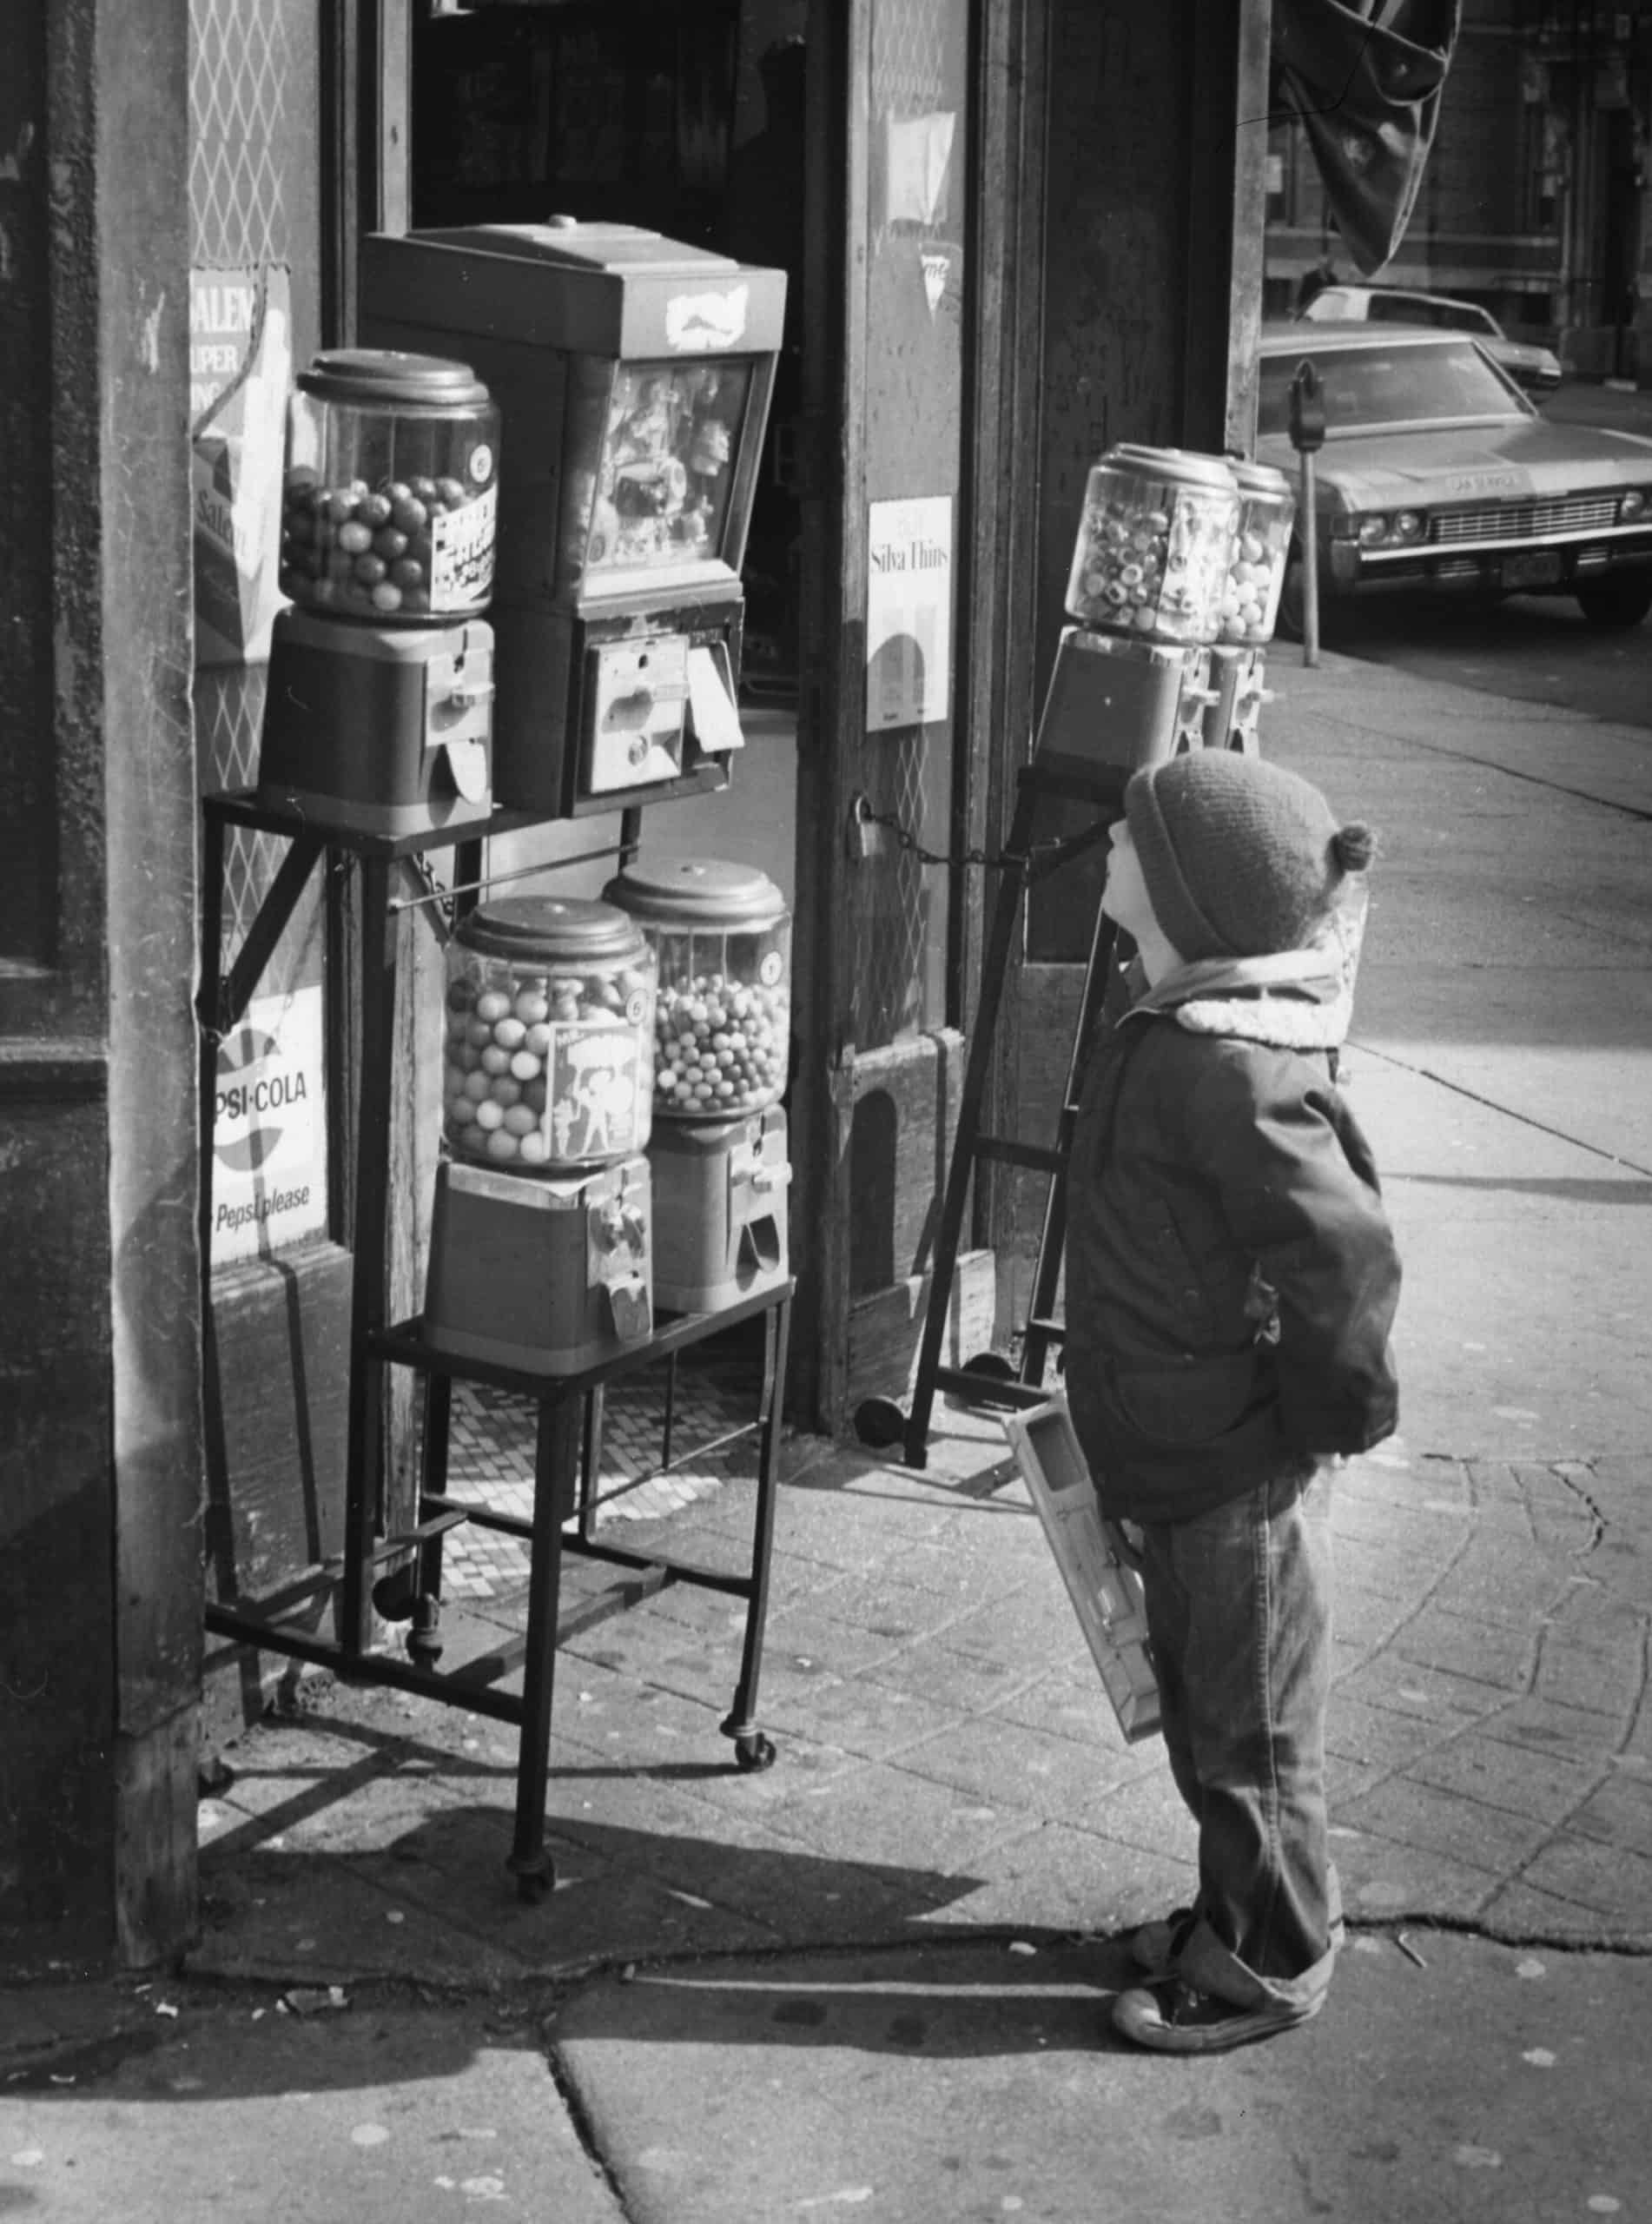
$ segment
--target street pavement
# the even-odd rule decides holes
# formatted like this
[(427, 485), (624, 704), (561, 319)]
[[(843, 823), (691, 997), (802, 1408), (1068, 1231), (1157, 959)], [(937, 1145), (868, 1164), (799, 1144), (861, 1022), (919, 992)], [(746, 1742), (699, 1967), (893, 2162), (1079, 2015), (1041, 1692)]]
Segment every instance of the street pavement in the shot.
[[(1398, 1332), (1404, 1432), (1343, 1477), (1335, 1509), (1339, 1592), (1332, 1742), (1334, 1840), (1351, 1932), (1326, 2013), (1301, 2031), (1203, 2062), (1134, 2054), (1105, 2029), (1132, 1925), (1190, 1896), (1194, 1846), (1157, 1745), (1122, 1740), (992, 1417), (939, 1407), (926, 1468), (801, 1436), (787, 1442), (760, 1715), (780, 1751), (772, 1771), (738, 1773), (717, 1731), (737, 1673), (740, 1605), (678, 1587), (572, 1638), (558, 1658), (549, 1811), (558, 1883), (540, 1905), (520, 1903), (506, 1874), (515, 1748), (501, 1727), (391, 1692), (321, 1687), (227, 1751), (231, 1777), (202, 1808), (202, 1929), (183, 1969), (109, 1982), (57, 1969), (0, 1999), (0, 2215), (60, 2220), (449, 2218), (484, 2208), (583, 2224), (770, 2224), (784, 2218), (1205, 2221), (1556, 2219), (1652, 2216), (1652, 1718), (1647, 1707), (1652, 1401), (1652, 763), (1642, 738), (1569, 714), (1279, 648), (1262, 745), (1380, 831), (1347, 1085), (1381, 1162), (1408, 1274)], [(732, 1567), (748, 1546), (751, 1486), (737, 1479), (626, 1536)], [(521, 1626), (520, 1597), (502, 1594), (449, 1618), (454, 1651)]]

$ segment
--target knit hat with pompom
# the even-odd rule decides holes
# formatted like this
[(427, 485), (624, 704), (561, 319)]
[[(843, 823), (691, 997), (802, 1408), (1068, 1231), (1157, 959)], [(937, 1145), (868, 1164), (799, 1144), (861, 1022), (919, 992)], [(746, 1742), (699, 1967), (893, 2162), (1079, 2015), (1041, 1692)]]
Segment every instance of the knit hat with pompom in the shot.
[(1258, 956), (1300, 948), (1312, 942), (1336, 908), (1345, 875), (1365, 870), (1374, 853), (1374, 837), (1363, 824), (1338, 827), (1325, 796), (1310, 782), (1268, 761), (1232, 751), (1193, 751), (1138, 771), (1126, 787), (1125, 812), (1158, 925), (1184, 961)]

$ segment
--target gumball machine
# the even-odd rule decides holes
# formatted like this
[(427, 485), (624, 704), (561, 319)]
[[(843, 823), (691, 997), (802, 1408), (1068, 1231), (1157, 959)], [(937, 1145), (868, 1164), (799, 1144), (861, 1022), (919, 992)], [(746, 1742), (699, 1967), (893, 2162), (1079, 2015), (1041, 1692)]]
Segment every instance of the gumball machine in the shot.
[(1295, 512), (1294, 492), (1285, 473), (1268, 466), (1235, 459), (1228, 465), (1239, 490), (1240, 503), (1221, 607), (1220, 636), (1211, 651), (1210, 697), (1204, 720), (1205, 745), (1254, 750), (1260, 709), (1268, 698), (1264, 683), (1266, 644), (1272, 639), (1285, 575)]
[(788, 1276), (787, 1193), (790, 1174), (785, 1115), (779, 1101), (786, 1085), (790, 1042), (790, 917), (780, 889), (757, 870), (706, 859), (651, 865), (639, 860), (628, 864), (604, 890), (605, 899), (630, 915), (646, 937), (657, 966), (651, 1165), (654, 1221), (654, 1293), (658, 1306), (675, 1313), (713, 1312), (781, 1283)]
[(1213, 457), (1120, 443), (1107, 451), (1089, 473), (1067, 589), (1066, 609), (1075, 623), (1064, 629), (1039, 730), (1036, 762), (1042, 769), (1091, 775), (1104, 767), (1124, 772), (1200, 740), (1209, 696), (1209, 647), (1219, 636), (1239, 504), (1239, 489), (1228, 464)]
[(786, 277), (629, 226), (555, 218), (545, 225), (496, 225), (367, 237), (360, 253), (363, 331), (384, 347), (463, 354), (499, 401), (511, 470), (501, 491), (495, 599), (500, 688), (495, 712), (494, 792), (508, 806), (566, 817), (637, 806), (724, 787), (743, 739), (736, 703), (744, 618), (740, 573), (782, 332)]
[(279, 584), (292, 603), (274, 620), (258, 779), (260, 802), (300, 811), (314, 823), (394, 836), (485, 818), (491, 812), (494, 637), (485, 618), (493, 583), (499, 460), (499, 410), (467, 364), (425, 355), (354, 349), (324, 352), (299, 376), (288, 407)]
[(459, 921), (447, 948), (443, 1072), (445, 1158), (438, 1170), (424, 1320), (426, 1340), (439, 1351), (554, 1373), (575, 1373), (645, 1340), (651, 1331), (650, 1135), (653, 1109), (657, 964), (646, 937), (634, 921), (607, 903), (532, 896), (482, 902)]

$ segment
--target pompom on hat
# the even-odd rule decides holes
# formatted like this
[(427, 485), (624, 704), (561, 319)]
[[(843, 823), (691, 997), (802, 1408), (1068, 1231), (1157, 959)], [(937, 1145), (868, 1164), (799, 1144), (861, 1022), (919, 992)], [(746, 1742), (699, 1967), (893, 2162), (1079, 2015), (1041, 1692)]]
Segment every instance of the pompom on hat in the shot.
[(1374, 837), (1363, 824), (1338, 826), (1325, 798), (1313, 784), (1284, 768), (1235, 751), (1193, 751), (1136, 771), (1125, 790), (1126, 815), (1145, 884), (1159, 926), (1184, 961), (1260, 956), (1310, 944), (1337, 908), (1345, 876), (1365, 870), (1375, 851)]

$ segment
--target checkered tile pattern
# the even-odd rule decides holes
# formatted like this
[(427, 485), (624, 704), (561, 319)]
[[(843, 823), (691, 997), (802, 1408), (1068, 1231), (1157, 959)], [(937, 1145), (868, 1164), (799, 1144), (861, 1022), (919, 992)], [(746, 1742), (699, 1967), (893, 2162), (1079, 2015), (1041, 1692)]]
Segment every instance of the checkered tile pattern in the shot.
[[(679, 1361), (673, 1416), (673, 1452), (684, 1464), (658, 1474), (664, 1408), (664, 1375), (661, 1368), (608, 1387), (598, 1483), (598, 1525), (624, 1519), (657, 1519), (713, 1493), (730, 1474), (753, 1472), (757, 1456), (755, 1435), (716, 1453), (696, 1457), (694, 1449), (753, 1420), (761, 1377), (756, 1360), (694, 1360), (691, 1354)], [(457, 1381), (451, 1408), (448, 1488), (454, 1499), (476, 1500), (526, 1519), (532, 1517), (536, 1410), (531, 1401), (488, 1387)], [(528, 1580), (529, 1551), (526, 1542), (467, 1523), (448, 1533), (444, 1544), (442, 1593), (450, 1599), (497, 1598), (521, 1589)]]

